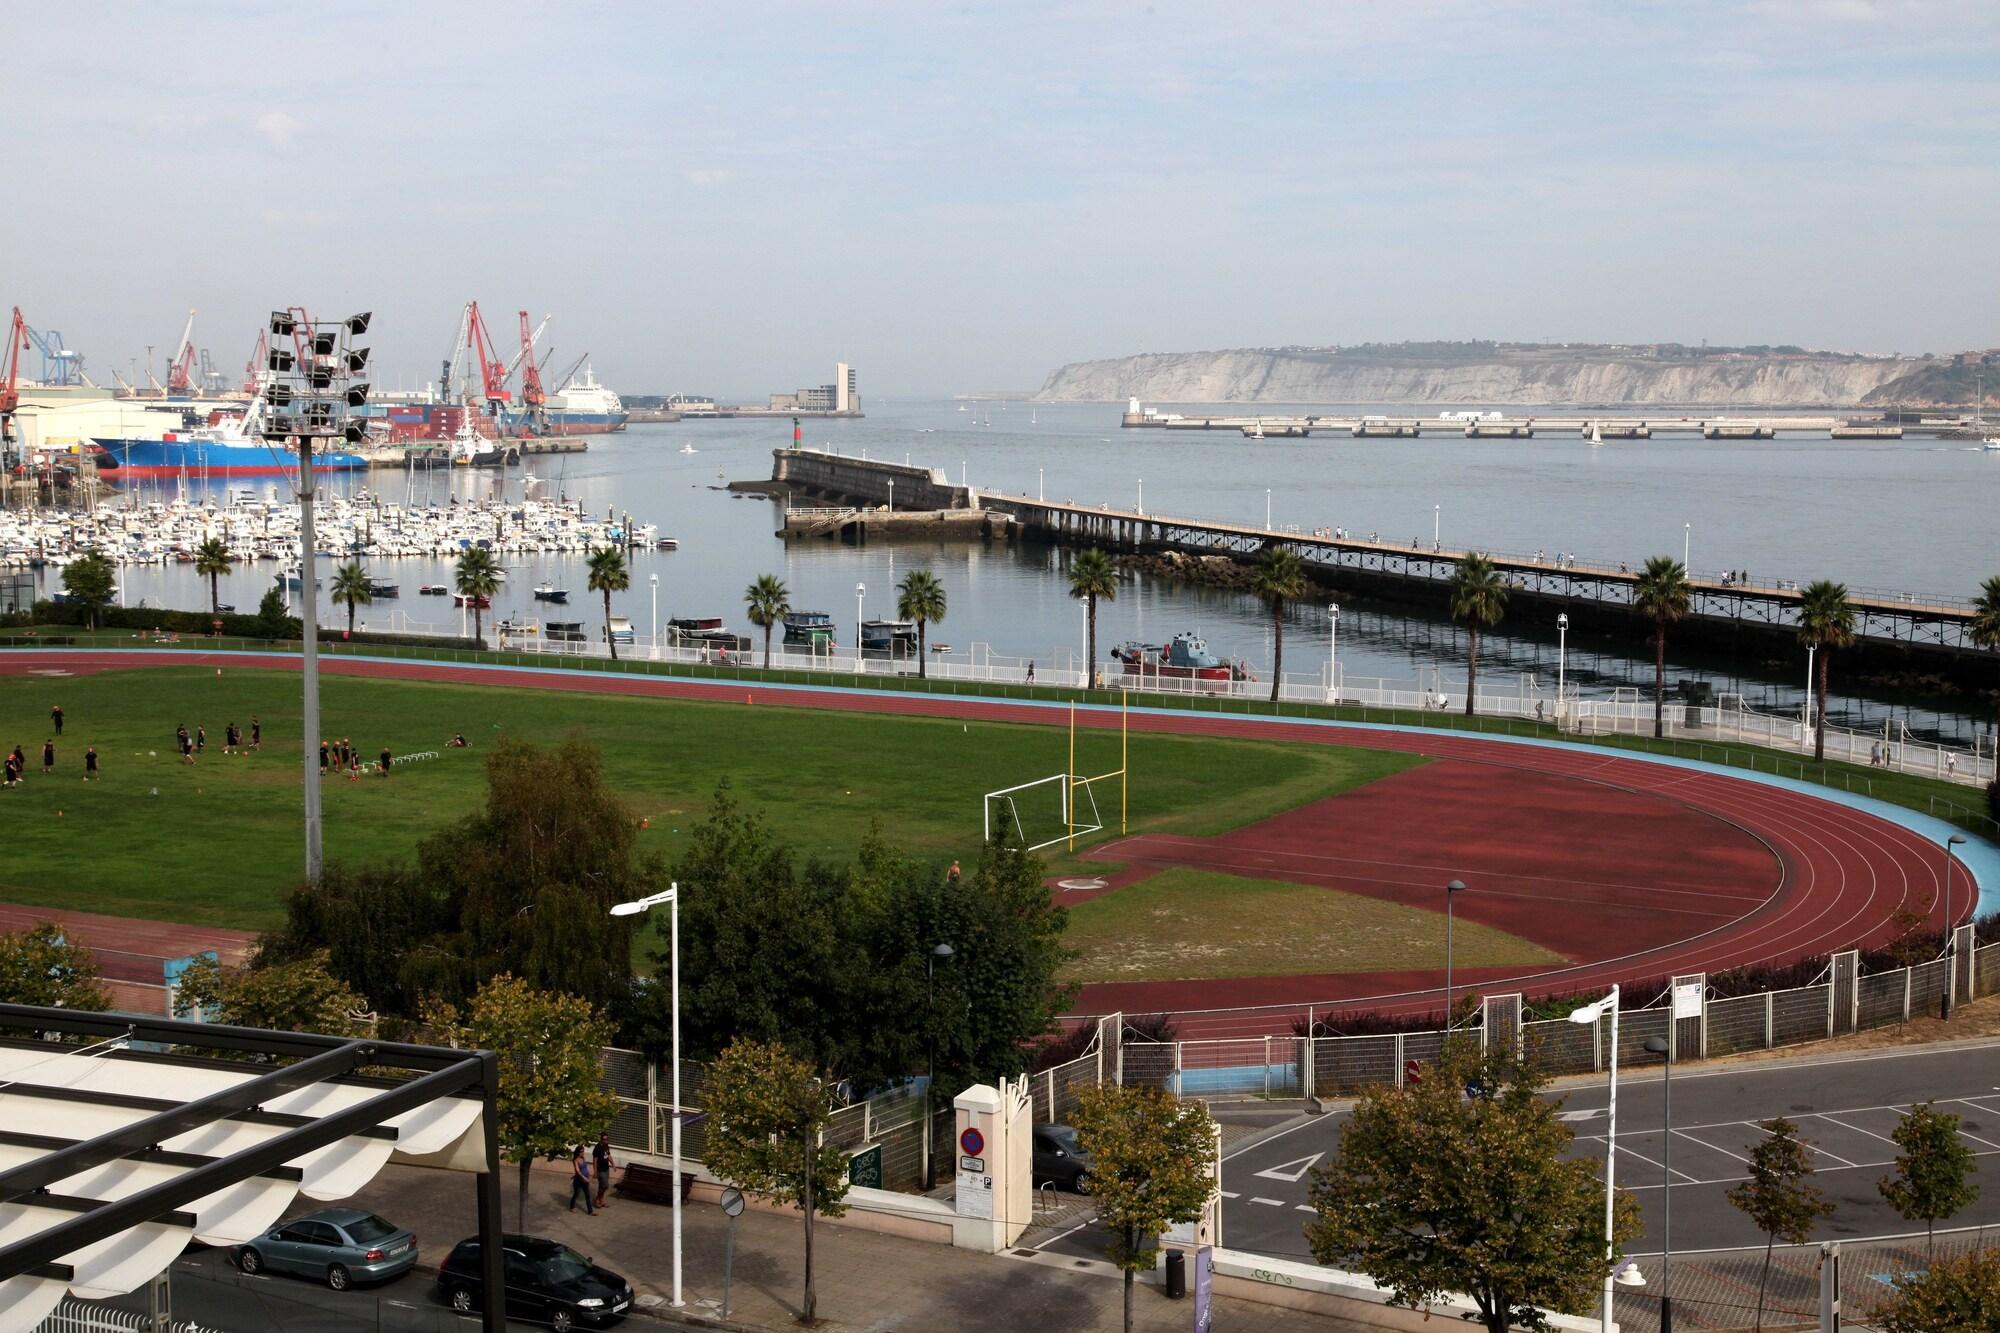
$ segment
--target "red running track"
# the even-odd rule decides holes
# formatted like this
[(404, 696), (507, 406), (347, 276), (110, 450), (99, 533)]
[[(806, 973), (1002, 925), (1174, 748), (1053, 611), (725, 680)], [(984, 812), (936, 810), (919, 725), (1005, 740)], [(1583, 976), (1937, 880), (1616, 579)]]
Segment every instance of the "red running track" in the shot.
[[(1465, 971), (1460, 980), (1489, 989), (1553, 991), (1803, 957), (1888, 940), (1896, 912), (1912, 909), (1942, 927), (1943, 860), (1933, 843), (1889, 820), (1804, 792), (1743, 776), (1706, 772), (1619, 754), (1495, 740), (1439, 731), (1390, 731), (1194, 713), (1133, 713), (1133, 730), (1349, 746), (1418, 753), (1453, 764), (1425, 766), (1468, 783), (1486, 819), (1535, 825), (1534, 838), (1493, 839), (1482, 859), (1441, 876), (1427, 863), (1421, 872), (1438, 884), (1455, 874), (1475, 887), (1489, 870), (1503, 882), (1586, 879), (1579, 891), (1549, 905), (1548, 912), (1602, 913), (1606, 886), (1634, 881), (1611, 857), (1639, 853), (1647, 866), (1697, 864), (1696, 857), (1735, 859), (1739, 834), (1762, 844), (1779, 869), (1776, 882), (1759, 898), (1739, 880), (1703, 905), (1714, 913), (1690, 920), (1690, 930), (1601, 931), (1599, 945), (1577, 963), (1495, 975)], [(875, 691), (807, 690), (562, 670), (545, 671), (335, 658), (321, 660), (328, 674), (1052, 725), (1067, 717), (1063, 707)], [(1271, 977), (1087, 987), (1078, 1013), (1179, 1011), (1183, 1037), (1223, 1037), (1289, 1031), (1292, 1017), (1309, 1005), (1422, 1011), (1439, 1007), (1441, 975), (1400, 977), (1398, 986), (1357, 994), (1338, 977)], [(179, 665), (298, 670), (296, 656), (188, 651), (25, 650), (0, 654), (0, 676)], [(1567, 789), (1579, 800), (1566, 847), (1606, 848), (1593, 873), (1579, 875), (1574, 851), (1552, 861), (1547, 798)], [(1399, 816), (1406, 846), (1425, 845), (1424, 806)], [(1078, 710), (1079, 726), (1113, 730), (1120, 722), (1115, 710)], [(1628, 822), (1643, 806), (1657, 809), (1636, 835)], [(1689, 830), (1700, 825), (1712, 836), (1698, 840)], [(1656, 813), (1660, 807), (1679, 807), (1679, 817)], [(1392, 823), (1377, 817), (1373, 835)]]

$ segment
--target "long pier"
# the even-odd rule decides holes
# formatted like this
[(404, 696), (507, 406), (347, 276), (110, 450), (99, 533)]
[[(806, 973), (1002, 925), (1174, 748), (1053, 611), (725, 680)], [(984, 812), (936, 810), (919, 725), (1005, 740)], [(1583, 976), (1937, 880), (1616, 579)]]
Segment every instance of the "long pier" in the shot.
[[(1251, 560), (1272, 546), (1288, 547), (1329, 583), (1417, 594), (1434, 603), (1468, 550), (1428, 543), (1383, 541), (1324, 529), (1309, 531), (1165, 515), (952, 485), (943, 471), (806, 450), (776, 449), (773, 479), (812, 493), (857, 503), (882, 504), (893, 480), (899, 495), (930, 509), (969, 508), (1003, 513), (1019, 524), (1022, 537), (1061, 544), (1098, 546), (1111, 551), (1176, 551)], [(1971, 641), (1972, 604), (1913, 592), (1849, 588), (1858, 639), (1875, 646), (1944, 654), (1992, 656)], [(1631, 616), (1642, 558), (1612, 565), (1528, 554), (1480, 551), (1490, 558), (1516, 598), (1570, 610), (1603, 606)], [(1691, 618), (1717, 626), (1790, 637), (1796, 633), (1802, 582), (1753, 572), (1744, 577), (1692, 573)]]

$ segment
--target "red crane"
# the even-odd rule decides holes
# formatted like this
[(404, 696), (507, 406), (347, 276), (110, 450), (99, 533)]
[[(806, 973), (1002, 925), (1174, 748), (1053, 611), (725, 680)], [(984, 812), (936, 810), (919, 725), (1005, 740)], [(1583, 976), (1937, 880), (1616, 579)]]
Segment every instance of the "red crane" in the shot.
[(474, 353), (480, 366), (483, 392), (489, 415), (497, 417), (502, 407), (509, 401), (511, 396), (505, 385), (508, 372), (505, 363), (498, 357), (495, 343), (485, 326), (476, 301), (468, 305), (468, 320)]
[(264, 369), (268, 354), (268, 329), (260, 328), (256, 347), (250, 360), (246, 365), (246, 372), (242, 388), (244, 393), (255, 396), (258, 390), (259, 375)]
[(524, 309), (519, 312), (521, 347), (522, 382), (521, 399), (531, 430), (539, 431), (546, 426), (546, 395), (534, 353), (535, 331), (531, 329), (529, 311)]
[(192, 330), (196, 311), (191, 309), (179, 344), (169, 367), (166, 391), (169, 395), (192, 395), (194, 391), (193, 370), (196, 350), (192, 342)]
[(28, 329), (19, 307), (14, 306), (4, 356), (0, 361), (4, 365), (4, 374), (0, 374), (0, 440), (11, 455), (14, 439), (14, 415), (19, 403), (17, 384), (20, 353), (29, 346)]

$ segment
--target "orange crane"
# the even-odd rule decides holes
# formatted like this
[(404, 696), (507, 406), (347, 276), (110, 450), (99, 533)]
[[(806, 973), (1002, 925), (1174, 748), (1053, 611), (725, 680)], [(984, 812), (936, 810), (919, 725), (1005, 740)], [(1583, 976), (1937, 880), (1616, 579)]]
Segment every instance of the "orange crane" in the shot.
[(268, 354), (268, 330), (260, 327), (257, 343), (251, 359), (246, 364), (244, 381), (242, 387), (243, 392), (254, 397), (258, 393), (259, 375), (264, 369)]
[(192, 342), (192, 332), (196, 311), (191, 309), (186, 325), (169, 368), (166, 391), (170, 395), (192, 396), (194, 392), (193, 372), (196, 350)]
[(472, 342), (472, 347), (480, 367), (483, 392), (489, 415), (497, 418), (503, 406), (509, 401), (511, 396), (505, 385), (508, 372), (506, 364), (498, 357), (495, 343), (485, 326), (476, 301), (471, 301), (467, 308), (467, 322)]
[(0, 447), (4, 447), (6, 465), (12, 467), (15, 441), (14, 416), (19, 403), (17, 384), (20, 353), (29, 347), (28, 329), (19, 307), (14, 307), (4, 357), (4, 373), (0, 373)]
[(546, 395), (534, 351), (534, 344), (540, 331), (530, 327), (530, 312), (524, 309), (519, 312), (521, 343), (521, 364), (522, 382), (521, 399), (525, 414), (524, 429), (533, 434), (544, 434), (547, 428)]

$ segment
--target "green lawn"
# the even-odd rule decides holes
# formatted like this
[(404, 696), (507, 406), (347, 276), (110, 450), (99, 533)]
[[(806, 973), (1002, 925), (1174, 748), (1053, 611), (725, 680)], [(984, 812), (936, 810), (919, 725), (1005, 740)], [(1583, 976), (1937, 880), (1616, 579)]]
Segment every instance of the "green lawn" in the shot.
[[(783, 837), (802, 850), (847, 858), (873, 817), (893, 841), (928, 855), (968, 857), (977, 852), (983, 791), (1063, 771), (1068, 740), (1060, 727), (968, 723), (791, 708), (577, 695), (548, 691), (328, 678), (322, 679), (323, 734), (351, 738), (365, 755), (438, 750), (439, 758), (398, 767), (393, 777), (327, 781), (324, 798), (327, 857), (358, 862), (406, 856), (427, 832), (477, 806), (484, 785), (479, 755), (502, 733), (549, 743), (576, 735), (600, 747), (614, 783), (650, 822), (649, 843), (671, 859), (725, 775), (743, 800), (766, 810)], [(288, 672), (171, 667), (61, 678), (11, 677), (0, 683), (0, 746), (22, 745), (30, 760), (25, 786), (0, 792), (9, 837), (0, 872), (0, 900), (207, 924), (264, 929), (279, 919), (278, 901), (302, 867), (298, 677)], [(1420, 762), (1409, 756), (1305, 745), (1132, 734), (1131, 826), (1218, 834)], [(1117, 737), (1080, 732), (1078, 767), (1088, 774), (1117, 768)], [(248, 758), (221, 754), (225, 724), (248, 726), (253, 714), (263, 721), (264, 751)], [(68, 719), (55, 779), (41, 777), (40, 750), (56, 702)], [(191, 768), (173, 757), (175, 724), (207, 726), (208, 750)], [(99, 749), (103, 781), (81, 781), (84, 745)], [(1099, 799), (1111, 833), (1117, 831), (1116, 788)], [(472, 740), (470, 752), (444, 748), (455, 729)]]
[[(1441, 968), (1445, 962), (1443, 917), (1440, 913), (1311, 886), (1175, 867), (1071, 908), (1065, 943), (1080, 953), (1065, 974), (1074, 981), (1140, 981)], [(1560, 956), (1504, 931), (1461, 920), (1454, 925), (1453, 960), (1456, 965), (1528, 965), (1562, 961)]]

